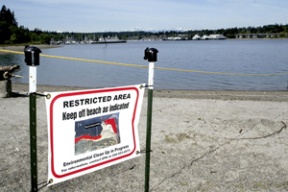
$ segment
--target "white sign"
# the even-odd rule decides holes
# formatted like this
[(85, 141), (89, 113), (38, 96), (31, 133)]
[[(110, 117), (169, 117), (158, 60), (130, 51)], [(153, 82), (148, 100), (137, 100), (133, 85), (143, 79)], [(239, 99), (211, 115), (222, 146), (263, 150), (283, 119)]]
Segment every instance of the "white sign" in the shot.
[(48, 129), (48, 181), (51, 185), (107, 167), (114, 164), (122, 162), (140, 155), (140, 148), (137, 128), (144, 94), (144, 85), (134, 85), (132, 86), (120, 87), (77, 91), (45, 93), (46, 97), (46, 102)]

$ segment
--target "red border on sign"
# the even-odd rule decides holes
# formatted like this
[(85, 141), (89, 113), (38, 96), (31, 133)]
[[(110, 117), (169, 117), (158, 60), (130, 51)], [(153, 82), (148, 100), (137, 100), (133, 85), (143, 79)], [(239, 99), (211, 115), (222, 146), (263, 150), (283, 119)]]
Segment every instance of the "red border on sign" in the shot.
[[(50, 105), (50, 120), (49, 118), (50, 124), (50, 140), (51, 158), (51, 162), (52, 174), (57, 178), (61, 178), (73, 175), (96, 167), (122, 159), (132, 155), (135, 152), (136, 148), (135, 128), (134, 125), (135, 117), (137, 109), (138, 102), (139, 96), (139, 92), (137, 88), (135, 87), (126, 87), (120, 88), (122, 87), (118, 88), (105, 89), (97, 90), (90, 90), (77, 92), (65, 93), (57, 95), (51, 102)], [(133, 144), (134, 144), (133, 149), (130, 153), (117, 157), (113, 158), (109, 160), (105, 161), (77, 170), (61, 175), (58, 175), (55, 170), (54, 163), (54, 153), (53, 132), (54, 127), (53, 120), (53, 106), (57, 99), (64, 97), (83, 95), (91, 94), (109, 92), (122, 91), (126, 91), (128, 90), (132, 90), (136, 91), (137, 95), (134, 109), (131, 124), (132, 122), (132, 126)]]

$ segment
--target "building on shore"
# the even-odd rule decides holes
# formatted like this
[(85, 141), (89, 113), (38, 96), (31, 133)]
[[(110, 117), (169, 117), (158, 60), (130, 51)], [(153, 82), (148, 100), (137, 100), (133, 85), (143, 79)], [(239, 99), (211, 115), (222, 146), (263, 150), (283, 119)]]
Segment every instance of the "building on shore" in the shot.
[(227, 38), (223, 35), (221, 34), (217, 34), (203, 35), (201, 38), (201, 36), (197, 34), (193, 36), (192, 40), (224, 40)]

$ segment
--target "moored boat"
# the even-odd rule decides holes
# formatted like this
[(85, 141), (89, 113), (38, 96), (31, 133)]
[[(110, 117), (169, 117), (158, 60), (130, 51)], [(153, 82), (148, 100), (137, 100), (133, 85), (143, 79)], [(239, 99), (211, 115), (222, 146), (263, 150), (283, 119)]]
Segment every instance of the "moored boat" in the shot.
[(125, 43), (128, 41), (124, 40), (120, 40), (117, 36), (113, 37), (108, 37), (106, 38), (102, 37), (98, 39), (100, 40), (91, 42), (91, 44), (100, 44), (115, 43)]

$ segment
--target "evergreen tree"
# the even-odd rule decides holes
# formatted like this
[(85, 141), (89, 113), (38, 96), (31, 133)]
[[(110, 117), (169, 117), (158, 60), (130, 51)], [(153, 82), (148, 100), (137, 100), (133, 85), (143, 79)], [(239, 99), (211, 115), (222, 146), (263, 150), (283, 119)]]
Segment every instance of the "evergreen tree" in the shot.
[[(9, 10), (11, 9), (7, 9), (5, 5), (3, 5), (1, 10), (0, 13), (0, 44), (7, 43), (9, 43), (11, 37), (13, 32), (15, 32), (15, 29), (17, 29), (17, 24), (16, 20), (14, 16), (14, 13)], [(14, 36), (13, 39), (15, 38)]]

